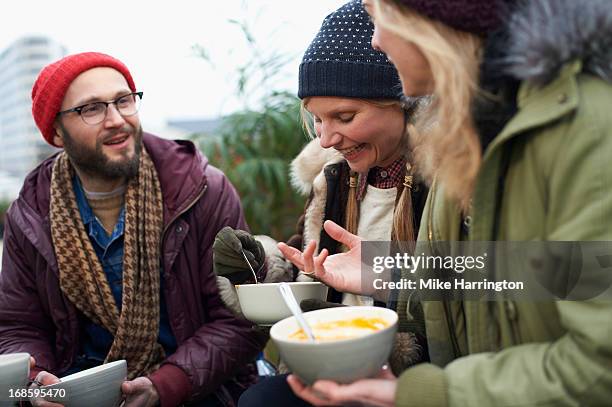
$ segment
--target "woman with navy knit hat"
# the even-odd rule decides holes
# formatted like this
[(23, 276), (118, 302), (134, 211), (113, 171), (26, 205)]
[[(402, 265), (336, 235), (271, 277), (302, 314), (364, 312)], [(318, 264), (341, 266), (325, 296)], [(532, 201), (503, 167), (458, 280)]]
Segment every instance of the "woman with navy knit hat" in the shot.
[[(374, 27), (359, 0), (352, 0), (325, 18), (319, 31), (305, 53), (299, 68), (299, 86), (298, 95), (302, 100), (302, 119), (313, 139), (294, 160), (291, 167), (292, 183), (301, 191), (310, 195), (305, 212), (300, 221), (300, 233), (289, 240), (290, 245), (301, 249), (307, 245), (316, 252), (325, 249), (334, 254), (342, 249), (323, 229), (323, 221), (330, 220), (342, 224), (351, 232), (371, 241), (414, 241), (427, 192), (413, 177), (414, 169), (406, 129), (411, 115), (400, 102), (401, 84), (396, 70), (383, 53), (372, 48), (371, 41)], [(332, 291), (329, 300), (350, 305), (372, 305), (373, 299)], [(298, 281), (312, 281), (308, 275), (299, 274)]]
[[(588, 249), (587, 241), (612, 241), (612, 118), (609, 111), (612, 104), (612, 9), (609, 1), (540, 0), (529, 2), (492, 0), (363, 0), (376, 27), (372, 46), (385, 52), (398, 69), (405, 95), (433, 94), (433, 103), (415, 122), (416, 168), (432, 185), (417, 239), (434, 246), (436, 241), (570, 241)], [(361, 381), (346, 385), (320, 381), (307, 388), (290, 376), (289, 382), (297, 395), (316, 405), (341, 405), (355, 400), (381, 406), (604, 406), (612, 401), (612, 303), (610, 295), (609, 251), (589, 264), (585, 251), (580, 259), (580, 278), (592, 281), (590, 296), (586, 291), (574, 302), (571, 294), (545, 299), (481, 301), (431, 301), (422, 303), (430, 361), (407, 369), (398, 379), (387, 373), (385, 379)], [(348, 253), (328, 257), (322, 253), (305, 270), (338, 290), (349, 290), (359, 285), (339, 284), (338, 276), (351, 271), (341, 266), (350, 259)], [(495, 256), (493, 266), (499, 280), (514, 272), (511, 256)], [(558, 253), (554, 277), (564, 279), (563, 270), (571, 266), (564, 253)], [(342, 239), (357, 257), (360, 238), (346, 233)], [(304, 266), (304, 255), (282, 247), (287, 257)], [(341, 238), (343, 228), (326, 222), (325, 228), (332, 237)], [(423, 132), (425, 122), (436, 124)], [(400, 317), (406, 313), (398, 306)], [(598, 293), (600, 301), (591, 300)]]
[[(372, 49), (371, 42), (374, 27), (359, 0), (352, 0), (325, 18), (318, 33), (306, 51), (299, 69), (299, 96), (302, 100), (302, 114), (305, 126), (314, 138), (294, 160), (291, 168), (293, 185), (309, 196), (305, 212), (299, 223), (299, 233), (287, 241), (291, 246), (303, 249), (305, 244), (312, 250), (324, 250), (334, 254), (344, 249), (323, 230), (323, 222), (329, 219), (344, 225), (352, 232), (369, 241), (413, 241), (428, 190), (420, 182), (413, 180), (414, 168), (408, 145), (406, 126), (412, 116), (400, 102), (401, 86), (396, 70), (382, 52)], [(292, 393), (284, 375), (266, 379), (246, 392), (240, 401), (240, 406), (266, 405), (289, 406), (308, 405)], [(399, 364), (405, 365), (424, 357), (413, 334), (397, 338), (405, 352)], [(348, 305), (371, 305), (375, 303), (374, 298), (332, 290), (327, 300)], [(302, 273), (297, 276), (298, 281), (311, 281), (311, 277)]]

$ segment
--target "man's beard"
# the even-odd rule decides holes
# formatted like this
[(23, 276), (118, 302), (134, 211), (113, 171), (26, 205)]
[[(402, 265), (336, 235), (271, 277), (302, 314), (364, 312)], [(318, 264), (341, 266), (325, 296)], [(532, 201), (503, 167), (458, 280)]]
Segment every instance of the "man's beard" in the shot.
[(140, 156), (142, 147), (142, 127), (135, 129), (127, 125), (118, 130), (113, 132), (115, 134), (120, 133), (124, 133), (128, 134), (134, 138), (134, 155), (130, 158), (126, 155), (122, 161), (112, 161), (103, 153), (103, 140), (106, 138), (100, 138), (96, 140), (95, 150), (75, 141), (65, 127), (60, 122), (60, 127), (64, 135), (64, 148), (73, 166), (88, 176), (110, 180), (114, 180), (120, 178), (124, 178), (128, 180), (134, 177), (138, 174)]

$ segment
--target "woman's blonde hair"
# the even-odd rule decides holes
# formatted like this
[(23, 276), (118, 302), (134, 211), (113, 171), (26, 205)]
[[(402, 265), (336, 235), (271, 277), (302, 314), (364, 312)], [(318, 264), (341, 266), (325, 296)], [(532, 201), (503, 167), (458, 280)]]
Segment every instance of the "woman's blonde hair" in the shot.
[[(399, 148), (403, 151), (403, 157), (406, 162), (404, 180), (403, 184), (398, 186), (401, 192), (396, 200), (393, 219), (392, 230), (392, 240), (396, 241), (412, 243), (416, 238), (413, 218), (414, 214), (412, 202), (413, 172), (412, 155), (409, 148), (408, 135), (405, 130), (401, 140)], [(345, 214), (345, 221), (344, 226), (350, 233), (357, 234), (358, 230), (359, 214), (359, 205), (357, 199), (357, 191), (359, 183), (359, 174), (350, 170), (349, 181), (349, 189)], [(316, 137), (312, 124), (312, 117), (306, 108), (311, 98), (304, 98), (301, 103), (300, 115), (305, 132), (312, 138)], [(380, 108), (399, 108), (403, 110), (400, 101), (396, 100), (370, 99), (357, 99), (363, 102), (371, 104)], [(411, 243), (410, 248), (414, 247)]]
[(472, 34), (456, 30), (446, 25), (423, 16), (405, 7), (397, 5), (390, 0), (374, 0), (376, 23), (416, 46), (426, 59), (430, 67), (434, 83), (432, 103), (429, 109), (417, 118), (411, 131), (411, 145), (419, 174), (430, 183), (435, 176), (443, 185), (449, 196), (457, 200), (463, 210), (467, 210), (481, 162), (481, 145), (472, 119), (471, 110), (472, 101), (478, 90), (478, 71), (480, 63), (482, 43), (481, 39)]

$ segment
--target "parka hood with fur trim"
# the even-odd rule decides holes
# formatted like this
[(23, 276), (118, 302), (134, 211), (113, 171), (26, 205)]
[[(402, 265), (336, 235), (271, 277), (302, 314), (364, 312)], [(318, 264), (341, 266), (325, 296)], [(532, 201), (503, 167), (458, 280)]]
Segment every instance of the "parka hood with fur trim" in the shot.
[(343, 160), (342, 155), (333, 148), (326, 148), (321, 147), (318, 139), (311, 140), (291, 163), (290, 176), (292, 186), (299, 192), (304, 195), (308, 195), (312, 190), (313, 184), (318, 176), (321, 178), (321, 182), (325, 182), (322, 173), (324, 167), (330, 164), (337, 163)]
[(612, 3), (608, 0), (539, 0), (524, 2), (511, 13), (508, 23), (509, 42), (504, 61), (504, 72), (521, 81), (526, 81), (539, 86), (546, 85), (556, 77), (563, 66), (571, 61), (582, 60), (583, 71), (599, 77), (608, 82), (612, 82)]

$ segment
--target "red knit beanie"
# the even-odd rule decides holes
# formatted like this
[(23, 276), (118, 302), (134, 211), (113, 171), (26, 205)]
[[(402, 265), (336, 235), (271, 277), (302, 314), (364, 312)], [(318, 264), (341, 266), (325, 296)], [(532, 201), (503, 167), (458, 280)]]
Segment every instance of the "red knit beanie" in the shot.
[(132, 91), (136, 91), (135, 84), (127, 67), (120, 61), (108, 55), (95, 52), (86, 52), (67, 56), (43, 68), (34, 84), (32, 91), (32, 113), (35, 121), (43, 136), (48, 143), (57, 147), (53, 142), (54, 132), (53, 123), (57, 114), (60, 110), (66, 91), (74, 79), (82, 73), (90, 69), (98, 67), (110, 67), (115, 69), (123, 75)]
[(501, 24), (503, 12), (513, 0), (400, 0), (393, 0), (396, 2), (412, 9), (417, 12), (430, 18), (441, 22), (458, 30), (472, 33), (480, 36), (484, 36), (498, 28)]

